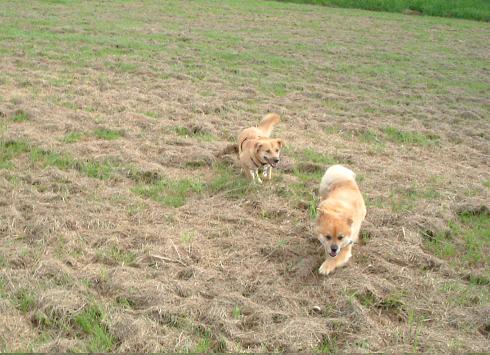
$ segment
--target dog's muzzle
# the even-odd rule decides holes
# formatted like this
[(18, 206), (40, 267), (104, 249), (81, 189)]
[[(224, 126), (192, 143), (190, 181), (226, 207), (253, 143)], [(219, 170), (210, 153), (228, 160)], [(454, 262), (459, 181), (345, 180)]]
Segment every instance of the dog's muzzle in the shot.
[(266, 160), (271, 167), (275, 168), (279, 162), (279, 159), (278, 158), (268, 159), (266, 157)]

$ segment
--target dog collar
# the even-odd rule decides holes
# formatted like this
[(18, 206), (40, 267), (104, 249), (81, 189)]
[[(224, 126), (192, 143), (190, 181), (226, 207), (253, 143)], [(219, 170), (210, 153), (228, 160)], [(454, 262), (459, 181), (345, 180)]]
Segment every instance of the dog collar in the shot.
[(264, 163), (259, 160), (258, 159), (259, 163), (258, 163), (255, 161), (253, 156), (249, 157), (251, 158), (251, 160), (255, 166), (257, 168), (258, 168), (265, 165), (267, 163)]
[(243, 143), (249, 139), (249, 137), (247, 137), (241, 142), (240, 147), (240, 151), (243, 151)]

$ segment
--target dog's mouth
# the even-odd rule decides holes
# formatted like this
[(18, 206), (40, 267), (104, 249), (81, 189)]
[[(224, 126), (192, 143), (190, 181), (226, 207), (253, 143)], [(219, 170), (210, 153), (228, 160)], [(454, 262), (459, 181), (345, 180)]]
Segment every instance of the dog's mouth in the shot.
[(337, 255), (337, 253), (335, 252), (331, 252), (333, 251), (329, 252), (329, 255), (332, 257), (336, 257)]
[(279, 162), (275, 162), (267, 158), (265, 158), (265, 159), (270, 166), (274, 168), (276, 167)]

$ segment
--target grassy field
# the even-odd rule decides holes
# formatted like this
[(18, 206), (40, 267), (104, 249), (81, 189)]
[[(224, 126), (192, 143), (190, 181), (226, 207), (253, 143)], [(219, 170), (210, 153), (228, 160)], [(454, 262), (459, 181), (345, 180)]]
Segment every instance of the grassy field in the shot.
[[(116, 1), (60, 1), (3, 1), (0, 11), (0, 273), (0, 351), (262, 352), (267, 351), (366, 352), (479, 352), (489, 350), (490, 240), (490, 132), (490, 26), (482, 22), (259, 1)], [(332, 163), (344, 163), (356, 172), (368, 206), (368, 217), (350, 263), (327, 278), (316, 272), (324, 257), (312, 227), (317, 199), (317, 186), (325, 168)], [(256, 124), (266, 112), (278, 111), (283, 119), (274, 134), (288, 142), (273, 182), (255, 186), (242, 179), (235, 157), (215, 155), (234, 140), (240, 129)]]
[(344, 8), (365, 9), (363, 10), (394, 12), (399, 13), (416, 14), (420, 14), (432, 16), (448, 17), (477, 20), (482, 21), (490, 21), (490, 2), (486, 0), (276, 0), (278, 1), (329, 6)]

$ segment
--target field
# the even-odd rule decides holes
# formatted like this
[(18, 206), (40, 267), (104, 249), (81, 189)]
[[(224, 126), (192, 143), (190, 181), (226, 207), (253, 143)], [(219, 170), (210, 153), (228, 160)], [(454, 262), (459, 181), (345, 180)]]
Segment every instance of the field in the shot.
[[(0, 351), (117, 351), (260, 352), (264, 351), (373, 352), (464, 352), (489, 350), (490, 314), (490, 161), (490, 25), (482, 22), (258, 1), (97, 1), (3, 1), (0, 10), (0, 315)], [(368, 206), (367, 220), (350, 264), (326, 278), (316, 272), (324, 257), (313, 228), (318, 183), (326, 166), (338, 162), (355, 170)], [(252, 185), (242, 178), (233, 156), (216, 157), (218, 152), (233, 142), (240, 129), (256, 124), (266, 112), (279, 112), (283, 120), (273, 134), (288, 142), (272, 184)]]
[(449, 17), (478, 20), (481, 21), (490, 21), (490, 2), (486, 0), (276, 0), (280, 1), (308, 4), (360, 9), (375, 11), (381, 11), (403, 13), (414, 15), (424, 15), (444, 17)]

